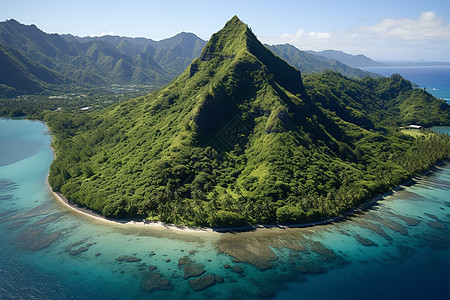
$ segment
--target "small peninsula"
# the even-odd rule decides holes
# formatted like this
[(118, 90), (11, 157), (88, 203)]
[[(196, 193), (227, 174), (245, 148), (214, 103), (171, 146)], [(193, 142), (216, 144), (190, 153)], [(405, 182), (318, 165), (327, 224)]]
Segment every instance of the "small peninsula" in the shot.
[(383, 192), (425, 170), (438, 161), (450, 158), (450, 136), (431, 132), (415, 137), (399, 132), (398, 127), (413, 124), (425, 126), (450, 124), (450, 106), (421, 89), (413, 89), (412, 84), (397, 74), (387, 78), (350, 79), (334, 72), (305, 76), (261, 44), (249, 27), (234, 16), (220, 31), (212, 35), (198, 58), (194, 60), (182, 74), (165, 87), (151, 94), (99, 110), (73, 113), (47, 112), (44, 117), (54, 137), (55, 159), (50, 168), (49, 182), (53, 190), (62, 194), (71, 201), (107, 217), (132, 219), (137, 218), (176, 224), (217, 227), (283, 223), (305, 223), (338, 216), (375, 195)]

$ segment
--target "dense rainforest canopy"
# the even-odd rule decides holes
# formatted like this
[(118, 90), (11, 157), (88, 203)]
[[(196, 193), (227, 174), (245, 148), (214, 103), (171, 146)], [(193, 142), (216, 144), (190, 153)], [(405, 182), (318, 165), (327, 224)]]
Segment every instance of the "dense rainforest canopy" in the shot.
[(62, 193), (71, 201), (109, 217), (124, 218), (144, 218), (179, 224), (215, 226), (229, 226), (260, 223), (298, 223), (336, 216), (356, 206), (369, 197), (387, 190), (450, 155), (450, 137), (431, 133), (416, 138), (398, 132), (398, 126), (414, 123), (422, 125), (450, 125), (450, 109), (446, 103), (433, 97), (425, 91), (412, 88), (411, 83), (398, 75), (387, 78), (354, 80), (333, 72), (302, 77), (299, 71), (282, 60), (261, 44), (248, 27), (234, 16), (222, 30), (213, 35), (201, 53), (182, 74), (166, 87), (156, 92), (98, 111), (70, 114), (59, 112), (47, 113), (45, 117), (53, 133), (56, 158), (50, 169), (49, 181), (54, 190)]

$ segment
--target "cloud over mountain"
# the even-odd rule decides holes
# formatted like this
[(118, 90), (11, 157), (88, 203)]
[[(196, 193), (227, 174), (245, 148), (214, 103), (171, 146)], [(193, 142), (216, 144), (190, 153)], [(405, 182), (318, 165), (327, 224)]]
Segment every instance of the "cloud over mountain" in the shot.
[[(289, 43), (301, 49), (321, 50), (334, 49), (340, 50), (354, 54), (358, 54), (363, 53), (377, 59), (382, 60), (387, 58), (382, 56), (388, 53), (392, 56), (388, 58), (393, 60), (418, 59), (412, 56), (423, 53), (423, 59), (448, 61), (450, 59), (438, 49), (445, 47), (450, 47), (450, 24), (442, 17), (432, 11), (422, 12), (417, 18), (388, 18), (382, 19), (375, 23), (363, 26), (335, 29), (337, 30), (326, 32), (321, 32), (307, 31), (302, 28), (298, 29), (296, 33), (284, 33), (276, 37), (269, 38), (265, 38), (264, 42), (271, 44)], [(408, 51), (408, 49), (415, 49), (414, 53)], [(407, 56), (411, 55), (411, 59)]]
[(103, 32), (99, 34), (92, 33), (90, 36), (91, 37), (97, 37), (110, 36), (114, 36), (118, 35), (116, 34), (112, 31), (108, 31), (110, 32)]

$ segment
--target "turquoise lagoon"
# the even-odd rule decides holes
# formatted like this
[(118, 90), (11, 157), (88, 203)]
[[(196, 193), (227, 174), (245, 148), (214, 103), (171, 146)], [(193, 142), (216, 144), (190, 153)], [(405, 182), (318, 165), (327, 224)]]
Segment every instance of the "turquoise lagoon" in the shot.
[[(370, 209), (343, 221), (328, 225), (294, 229), (266, 229), (237, 233), (193, 232), (139, 225), (110, 223), (85, 216), (63, 205), (54, 198), (45, 181), (53, 156), (50, 148), (51, 138), (43, 122), (24, 120), (0, 119), (0, 232), (2, 242), (0, 246), (0, 299), (7, 299), (268, 299), (425, 299), (447, 298), (450, 293), (450, 178), (450, 164), (439, 166), (429, 175), (417, 180), (417, 184), (387, 195)], [(189, 281), (208, 276), (203, 290), (195, 291)], [(130, 262), (117, 259), (125, 256), (138, 261)]]

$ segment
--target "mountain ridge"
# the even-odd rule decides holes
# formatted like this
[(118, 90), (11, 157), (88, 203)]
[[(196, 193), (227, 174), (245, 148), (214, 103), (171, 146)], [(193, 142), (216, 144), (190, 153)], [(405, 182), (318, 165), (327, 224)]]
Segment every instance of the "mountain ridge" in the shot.
[(314, 51), (306, 51), (308, 53), (324, 57), (328, 59), (340, 61), (342, 63), (354, 68), (375, 67), (380, 67), (387, 66), (386, 64), (376, 61), (362, 54), (353, 55), (346, 53), (342, 51), (332, 50)]
[(21, 93), (34, 93), (43, 91), (48, 86), (64, 83), (64, 79), (58, 74), (26, 58), (20, 53), (13, 49), (0, 44), (0, 63), (2, 71), (0, 74), (0, 95), (7, 97), (11, 97)]
[(320, 73), (329, 70), (341, 73), (349, 78), (358, 79), (368, 76), (376, 78), (381, 76), (378, 74), (367, 72), (344, 63), (337, 59), (325, 57), (318, 54), (312, 53), (309, 51), (303, 51), (290, 44), (279, 44), (277, 45), (267, 45), (271, 50), (285, 60), (302, 71), (303, 73), (308, 74)]
[(95, 85), (112, 83), (117, 84), (152, 84), (159, 87), (171, 81), (176, 75), (180, 74), (199, 53), (205, 42), (193, 34), (179, 34), (171, 38), (166, 39), (160, 43), (150, 39), (140, 38), (113, 37), (109, 36), (91, 38), (91, 37), (80, 38), (70, 35), (47, 34), (34, 25), (24, 25), (12, 19), (4, 22), (0, 22), (0, 43), (19, 52), (25, 57), (60, 74), (63, 78), (70, 78), (75, 83), (82, 85)]
[[(162, 87), (183, 71), (191, 62), (195, 58), (199, 56), (203, 47), (207, 43), (191, 33), (182, 32), (172, 37), (157, 41), (151, 39), (139, 37), (134, 38), (117, 36), (85, 37), (79, 37), (68, 34), (59, 35), (45, 33), (35, 25), (24, 25), (13, 19), (0, 23), (0, 43), (18, 51), (26, 58), (56, 72), (68, 82), (81, 85), (128, 84), (149, 84), (158, 87)], [(289, 62), (305, 73), (321, 71), (328, 69), (340, 72), (353, 78), (361, 78), (371, 74), (360, 70), (354, 70), (338, 62), (332, 63), (321, 60), (316, 57), (312, 59), (318, 67), (292, 58), (288, 56), (284, 56)], [(11, 95), (21, 94), (19, 92)], [(301, 51), (297, 49), (293, 52)]]

